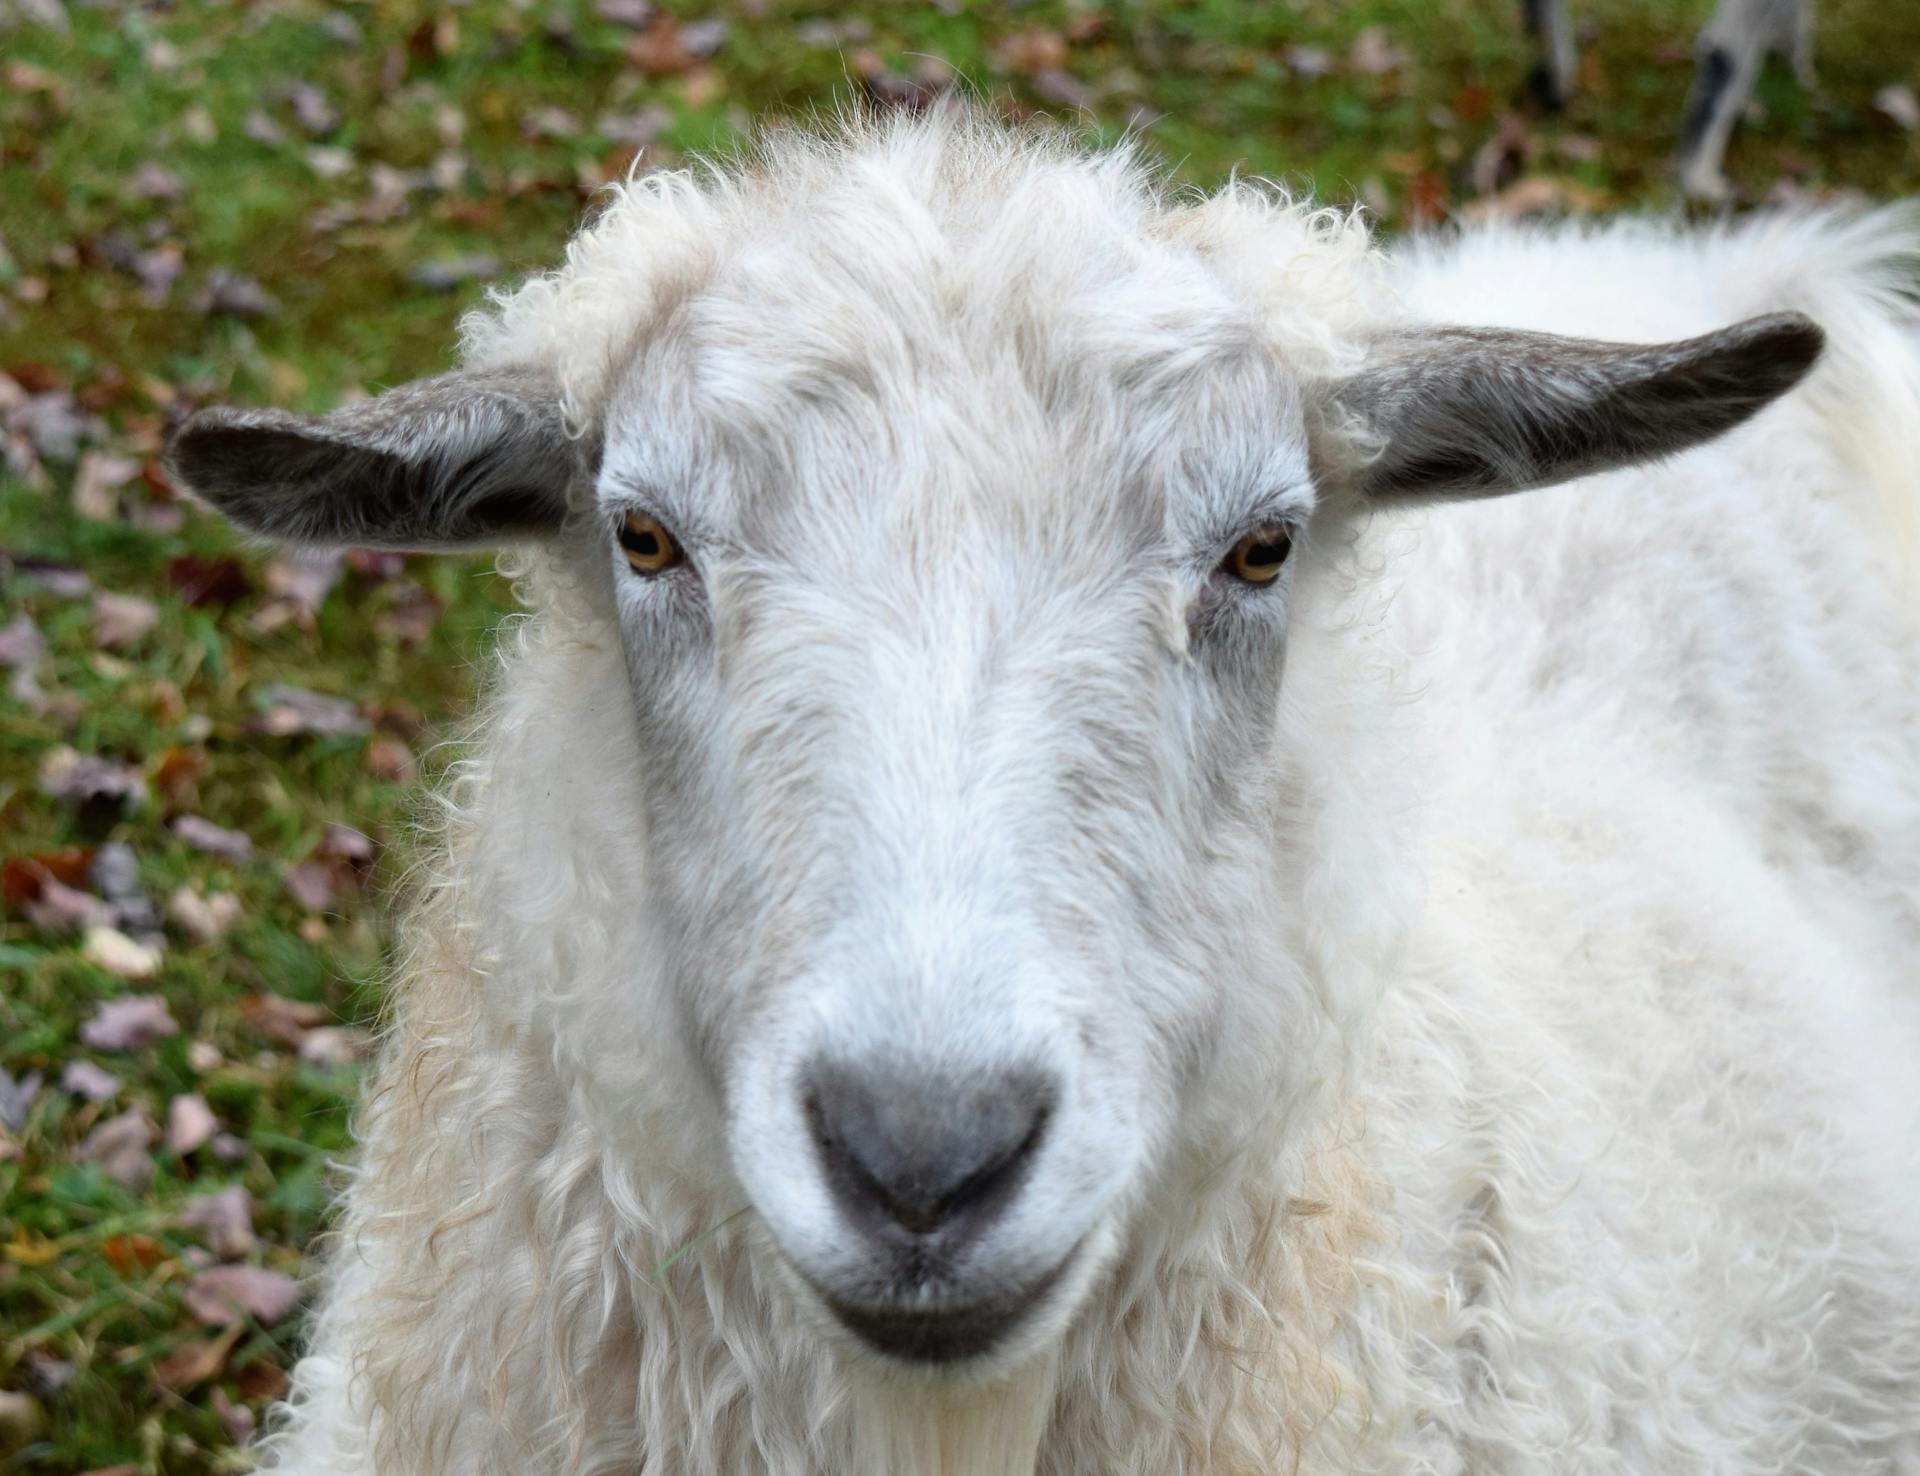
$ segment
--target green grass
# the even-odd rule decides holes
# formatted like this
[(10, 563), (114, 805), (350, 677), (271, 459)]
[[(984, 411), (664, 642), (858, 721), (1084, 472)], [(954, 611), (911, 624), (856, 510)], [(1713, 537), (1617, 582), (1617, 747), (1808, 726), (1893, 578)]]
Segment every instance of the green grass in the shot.
[[(661, 109), (653, 163), (724, 145), (755, 117), (830, 109), (859, 91), (861, 70), (912, 74), (935, 58), (988, 98), (1063, 115), (1083, 88), (1091, 123), (1111, 138), (1130, 125), (1181, 179), (1210, 184), (1238, 167), (1372, 204), (1389, 230), (1472, 199), (1471, 162), (1519, 94), (1530, 59), (1506, 0), (1137, 0), (1104, 6), (976, 0), (846, 7), (775, 0), (703, 14), (676, 0), (667, 9), (729, 23), (714, 56), (678, 75), (647, 76), (628, 55), (634, 33), (583, 4), (233, 3), (181, 0), (162, 10), (74, 6), (68, 34), (28, 26), (0, 39), (0, 371), (28, 390), (72, 393), (100, 422), (81, 446), (150, 464), (169, 422), (195, 404), (223, 398), (310, 408), (446, 366), (456, 317), (481, 284), (435, 293), (410, 279), (421, 264), (482, 252), (507, 274), (546, 262), (628, 148), (601, 121)], [(335, 822), (396, 843), (414, 784), (392, 772), (399, 744), (430, 779), (510, 592), (482, 561), (409, 559), (396, 575), (349, 569), (312, 620), (262, 628), (268, 554), (188, 509), (173, 530), (145, 526), (171, 506), (135, 476), (107, 521), (75, 509), (75, 461), (0, 471), (0, 624), (24, 613), (47, 640), (37, 702), (0, 694), (0, 844), (10, 861), (124, 841), (157, 902), (185, 884), (238, 897), (243, 920), (212, 944), (171, 931), (156, 980), (130, 985), (84, 959), (79, 939), (37, 930), (17, 897), (0, 912), (0, 1069), (48, 1078), (22, 1123), (0, 1137), (0, 1471), (208, 1472), (244, 1466), (217, 1406), (260, 1411), (290, 1364), (301, 1324), (244, 1328), (208, 1379), (171, 1389), (155, 1376), (205, 1338), (181, 1303), (205, 1244), (176, 1220), (189, 1197), (237, 1183), (254, 1196), (257, 1264), (294, 1273), (325, 1217), (328, 1159), (346, 1146), (356, 1067), (308, 1065), (242, 1009), (263, 992), (318, 1005), (341, 1022), (371, 1023), (379, 1008), (396, 861), (311, 912), (285, 882)], [(1882, 86), (1920, 82), (1920, 15), (1879, 0), (1832, 0), (1822, 8), (1820, 88), (1770, 73), (1728, 165), (1748, 201), (1788, 179), (1798, 192), (1892, 195), (1920, 187), (1920, 145), (1872, 106)], [(1664, 168), (1705, 0), (1592, 0), (1581, 92), (1564, 118), (1532, 121), (1529, 170), (1598, 205), (1670, 207)], [(170, 1099), (199, 1092), (234, 1142), (233, 1158), (154, 1147), (152, 1185), (129, 1191), (75, 1151), (99, 1121), (137, 1107), (164, 1125)], [(42, 793), (41, 763), (59, 745), (133, 766), (149, 781), (146, 802), (119, 814)], [(89, 1050), (78, 1034), (101, 1000), (152, 989), (167, 999), (180, 1034), (133, 1052)], [(29, 571), (35, 561), (82, 569), (95, 588), (155, 600), (159, 623), (123, 650), (96, 648), (91, 604)], [(353, 699), (367, 734), (268, 736), (257, 721), (276, 682)], [(254, 278), (278, 309), (254, 320), (198, 311), (193, 303), (217, 268)], [(232, 600), (191, 606), (168, 570), (183, 556), (234, 561)], [(183, 844), (168, 823), (183, 812), (247, 833), (252, 857), (223, 861)], [(57, 1087), (66, 1064), (84, 1058), (123, 1078), (114, 1100), (95, 1105)], [(442, 174), (388, 211), (365, 210), (377, 168)], [(149, 292), (114, 259), (178, 248), (183, 266), (169, 289)], [(1343, 64), (1366, 28), (1380, 25), (1406, 64), (1370, 73)], [(286, 92), (292, 81), (318, 86), (336, 122), (306, 133)], [(176, 198), (137, 199), (129, 182), (150, 161), (177, 179)], [(394, 615), (430, 595), (441, 611), (409, 640)], [(1307, 76), (1317, 48), (1334, 69)]]

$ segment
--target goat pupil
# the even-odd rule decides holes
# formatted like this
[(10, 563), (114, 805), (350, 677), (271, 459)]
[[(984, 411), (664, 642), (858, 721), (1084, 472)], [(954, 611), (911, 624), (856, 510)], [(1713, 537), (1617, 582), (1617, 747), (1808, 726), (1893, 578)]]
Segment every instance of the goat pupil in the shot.
[(657, 535), (652, 532), (629, 532), (623, 536), (623, 542), (628, 550), (644, 558), (657, 557), (659, 547)]
[(1279, 564), (1284, 558), (1289, 546), (1286, 542), (1267, 542), (1253, 545), (1248, 549), (1245, 562), (1251, 567), (1262, 568)]

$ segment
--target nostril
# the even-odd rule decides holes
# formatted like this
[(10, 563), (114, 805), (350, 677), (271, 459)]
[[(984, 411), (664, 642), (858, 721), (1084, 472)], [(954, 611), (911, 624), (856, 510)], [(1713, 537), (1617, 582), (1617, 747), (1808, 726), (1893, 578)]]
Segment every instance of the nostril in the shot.
[(826, 1065), (812, 1073), (803, 1104), (830, 1188), (848, 1212), (869, 1222), (877, 1218), (915, 1235), (927, 1235), (963, 1223), (979, 1225), (997, 1215), (1011, 1200), (1043, 1138), (1053, 1109), (1054, 1093), (1044, 1077), (1030, 1071), (951, 1080), (910, 1073), (863, 1073)]

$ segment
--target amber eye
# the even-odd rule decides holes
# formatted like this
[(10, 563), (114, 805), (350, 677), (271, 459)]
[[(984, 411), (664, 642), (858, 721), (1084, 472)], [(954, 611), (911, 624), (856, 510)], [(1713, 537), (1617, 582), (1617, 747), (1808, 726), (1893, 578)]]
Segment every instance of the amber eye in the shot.
[(1255, 530), (1237, 543), (1223, 562), (1222, 568), (1237, 579), (1255, 585), (1269, 584), (1277, 578), (1289, 554), (1292, 540), (1291, 532), (1285, 525), (1273, 524)]
[(624, 518), (618, 537), (630, 565), (638, 574), (651, 575), (666, 571), (683, 561), (683, 553), (674, 538), (658, 520), (645, 513), (629, 512)]

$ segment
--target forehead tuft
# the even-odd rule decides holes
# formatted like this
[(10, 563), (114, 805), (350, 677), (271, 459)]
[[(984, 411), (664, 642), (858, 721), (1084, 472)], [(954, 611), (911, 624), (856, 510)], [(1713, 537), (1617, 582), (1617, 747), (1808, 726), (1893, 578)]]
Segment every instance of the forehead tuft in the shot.
[(557, 372), (577, 424), (600, 420), (641, 357), (671, 362), (692, 410), (736, 418), (838, 393), (909, 394), (963, 370), (1016, 375), (1056, 412), (1097, 390), (1143, 400), (1175, 393), (1218, 366), (1265, 356), (1304, 376), (1337, 372), (1358, 357), (1357, 335), (1380, 306), (1364, 230), (1350, 215), (1306, 209), (1274, 191), (1237, 186), (1208, 198), (1173, 198), (1129, 150), (1088, 153), (1064, 135), (1016, 131), (976, 118), (935, 117), (852, 124), (829, 138), (789, 131), (767, 135), (744, 161), (639, 177), (612, 191), (603, 211), (573, 239), (561, 268), (527, 282), (463, 325), (469, 363), (541, 363)]

